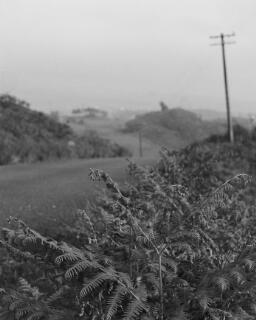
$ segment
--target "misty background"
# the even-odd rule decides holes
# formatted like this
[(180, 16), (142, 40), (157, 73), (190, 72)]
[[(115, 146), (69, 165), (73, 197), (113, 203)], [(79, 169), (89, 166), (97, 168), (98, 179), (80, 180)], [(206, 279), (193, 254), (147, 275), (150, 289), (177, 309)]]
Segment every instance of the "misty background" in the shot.
[(236, 45), (226, 46), (227, 61), (230, 89), (231, 107), (235, 114), (244, 114), (253, 113), (256, 104), (255, 89), (256, 41), (254, 35), (256, 27), (256, 3), (252, 0), (193, 0), (107, 0), (0, 0), (0, 92), (14, 94), (31, 103), (33, 109), (45, 111), (56, 110), (66, 112), (76, 107), (93, 106), (108, 110), (119, 108), (142, 109), (151, 109), (158, 108), (158, 101), (163, 100), (171, 107), (179, 106), (188, 109), (211, 109), (225, 112), (225, 107), (221, 53), (220, 47), (211, 47), (210, 44), (216, 42), (209, 39), (210, 35), (236, 32)]

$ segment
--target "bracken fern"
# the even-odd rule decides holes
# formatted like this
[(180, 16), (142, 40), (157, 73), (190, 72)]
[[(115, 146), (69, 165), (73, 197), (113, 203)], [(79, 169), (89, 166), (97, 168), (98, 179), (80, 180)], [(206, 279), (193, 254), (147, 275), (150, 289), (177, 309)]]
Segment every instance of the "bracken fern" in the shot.
[[(106, 173), (100, 170), (91, 169), (90, 176), (92, 180), (104, 181), (107, 191), (98, 203), (78, 212), (75, 226), (67, 227), (70, 237), (70, 244), (45, 237), (30, 228), (23, 222), (18, 219), (10, 218), (11, 229), (4, 228), (0, 244), (20, 266), (23, 277), (29, 279), (31, 283), (19, 279), (20, 275), (18, 271), (14, 278), (12, 286), (3, 285), (0, 294), (6, 306), (1, 311), (4, 317), (11, 312), (15, 319), (73, 319), (130, 320), (143, 319), (168, 320), (199, 319), (254, 319), (256, 315), (256, 281), (255, 212), (252, 200), (249, 207), (245, 203), (250, 196), (250, 185), (254, 185), (254, 180), (247, 174), (236, 173), (231, 165), (229, 171), (226, 164), (229, 158), (222, 150), (213, 151), (206, 145), (193, 145), (179, 152), (162, 151), (159, 163), (154, 167), (143, 168), (129, 161), (128, 167), (132, 182), (121, 187)], [(235, 166), (245, 163), (238, 153)], [(65, 309), (68, 302), (69, 314)]]

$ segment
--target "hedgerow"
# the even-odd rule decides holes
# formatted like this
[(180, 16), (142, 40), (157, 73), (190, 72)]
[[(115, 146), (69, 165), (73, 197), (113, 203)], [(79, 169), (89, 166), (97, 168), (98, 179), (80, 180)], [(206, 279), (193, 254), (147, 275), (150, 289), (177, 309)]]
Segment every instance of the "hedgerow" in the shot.
[(107, 173), (97, 169), (91, 169), (90, 176), (92, 180), (104, 183), (106, 189), (97, 202), (86, 209), (78, 211), (74, 226), (67, 226), (59, 241), (42, 235), (17, 218), (10, 218), (10, 228), (3, 229), (0, 244), (3, 250), (8, 251), (8, 258), (2, 262), (0, 286), (1, 304), (0, 319), (106, 319), (157, 319), (162, 320), (195, 319), (256, 319), (256, 290), (255, 203), (252, 193), (255, 189), (252, 160), (253, 148), (247, 154), (242, 145), (217, 145), (206, 143), (200, 145), (195, 144), (179, 152), (162, 151), (160, 161), (153, 167), (144, 168), (129, 161), (130, 183), (120, 187)]

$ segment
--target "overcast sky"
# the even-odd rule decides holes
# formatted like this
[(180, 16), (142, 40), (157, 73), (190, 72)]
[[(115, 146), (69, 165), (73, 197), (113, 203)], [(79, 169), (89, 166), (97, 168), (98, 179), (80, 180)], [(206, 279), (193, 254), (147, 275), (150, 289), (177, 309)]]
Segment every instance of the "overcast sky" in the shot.
[(172, 107), (177, 106), (219, 109), (225, 108), (221, 54), (220, 47), (210, 45), (209, 35), (236, 32), (236, 44), (227, 46), (227, 54), (231, 100), (234, 109), (249, 112), (256, 111), (256, 88), (255, 84), (256, 54), (256, 0), (250, 0), (25, 0), (0, 0), (0, 92), (13, 94), (31, 103), (32, 108), (48, 111), (56, 109), (64, 111), (77, 107), (96, 106), (107, 108), (115, 107), (148, 108), (158, 107), (158, 101), (163, 100)]

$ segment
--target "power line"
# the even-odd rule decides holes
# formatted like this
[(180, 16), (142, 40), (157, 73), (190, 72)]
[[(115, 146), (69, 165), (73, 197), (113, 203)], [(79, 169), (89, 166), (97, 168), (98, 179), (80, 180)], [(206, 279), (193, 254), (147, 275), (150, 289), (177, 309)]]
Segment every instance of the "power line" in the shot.
[(219, 43), (214, 43), (210, 45), (215, 46), (217, 46), (215, 45), (221, 46), (222, 50), (223, 70), (224, 76), (225, 96), (226, 101), (227, 117), (227, 125), (229, 141), (233, 143), (234, 139), (234, 138), (231, 113), (230, 109), (229, 92), (228, 85), (227, 68), (226, 64), (225, 45), (228, 44), (233, 44), (236, 42), (232, 41), (225, 41), (226, 38), (234, 37), (235, 33), (230, 34), (225, 34), (221, 33), (220, 35), (210, 36), (210, 39), (219, 39), (222, 41)]

